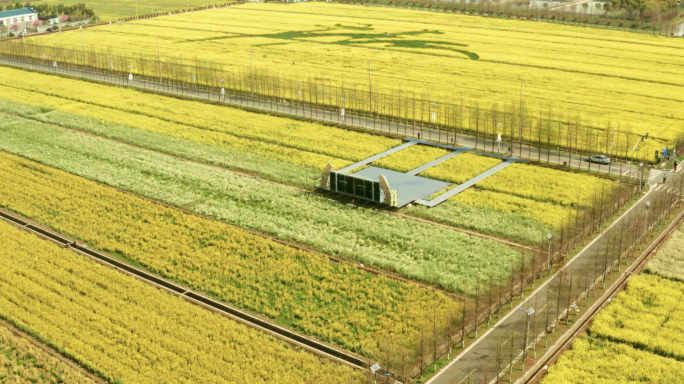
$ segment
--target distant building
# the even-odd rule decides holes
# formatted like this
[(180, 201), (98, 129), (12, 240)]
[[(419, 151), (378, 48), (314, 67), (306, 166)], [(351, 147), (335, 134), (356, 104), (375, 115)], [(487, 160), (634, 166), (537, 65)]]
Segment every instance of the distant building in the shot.
[(33, 22), (38, 19), (38, 15), (34, 9), (30, 7), (19, 9), (0, 12), (0, 26), (10, 27), (15, 24), (18, 24), (22, 28), (30, 27)]

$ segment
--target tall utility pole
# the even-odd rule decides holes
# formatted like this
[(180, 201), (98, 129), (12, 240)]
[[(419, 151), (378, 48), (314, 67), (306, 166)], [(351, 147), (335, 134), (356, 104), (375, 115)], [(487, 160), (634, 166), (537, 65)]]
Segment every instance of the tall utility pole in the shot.
[[(523, 102), (523, 89), (524, 81), (521, 82), (520, 102), (520, 107), (519, 126), (519, 139), (522, 140), (522, 122)], [(521, 153), (522, 155), (522, 151), (521, 149)]]
[(251, 48), (249, 49), (250, 53), (250, 57), (251, 71), (251, 92), (252, 98), (254, 95), (254, 82), (253, 63), (253, 48)]
[(551, 241), (553, 236), (550, 232), (548, 235), (547, 233), (548, 241), (548, 254), (547, 271), (548, 271), (547, 275), (550, 275), (551, 267)]
[(82, 46), (83, 60), (83, 64), (85, 68), (86, 62), (86, 58), (85, 54), (84, 41), (83, 29), (82, 26), (80, 27), (82, 38)]
[(373, 112), (372, 110), (373, 108), (372, 97), (372, 76), (371, 61), (369, 61), (369, 91), (370, 107), (371, 116)]
[(162, 80), (162, 66), (160, 52), (160, 44), (159, 37), (157, 38), (158, 44), (158, 57), (159, 63), (160, 79), (160, 83)]

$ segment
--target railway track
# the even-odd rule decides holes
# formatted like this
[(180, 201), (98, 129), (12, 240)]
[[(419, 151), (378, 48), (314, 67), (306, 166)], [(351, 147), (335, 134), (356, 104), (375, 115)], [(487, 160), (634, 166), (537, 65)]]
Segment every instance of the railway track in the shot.
[(293, 331), (256, 316), (252, 314), (175, 283), (101, 252), (92, 249), (74, 240), (47, 229), (31, 220), (0, 208), (0, 219), (18, 228), (69, 249), (98, 263), (109, 267), (182, 298), (194, 304), (198, 305), (255, 329), (259, 330), (290, 344), (307, 350), (319, 356), (359, 369), (368, 369), (369, 365), (367, 360)]
[(583, 335), (591, 324), (595, 316), (610, 303), (615, 296), (625, 288), (630, 278), (634, 275), (639, 273), (661, 245), (667, 240), (672, 232), (684, 223), (684, 211), (682, 209), (656, 240), (652, 242), (636, 261), (626, 268), (624, 272), (617, 279), (591, 308), (581, 316), (568, 333), (546, 352), (527, 374), (523, 375), (516, 383), (523, 384), (534, 384), (539, 383), (546, 373), (549, 366), (555, 363), (558, 359), (571, 345), (574, 340), (579, 336)]

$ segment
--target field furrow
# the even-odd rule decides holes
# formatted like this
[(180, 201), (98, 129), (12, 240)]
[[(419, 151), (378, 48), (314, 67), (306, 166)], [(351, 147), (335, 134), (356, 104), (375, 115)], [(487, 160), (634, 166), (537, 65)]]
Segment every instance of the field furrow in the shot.
[(257, 331), (248, 328), (113, 270), (109, 269), (4, 223), (0, 223), (0, 238), (5, 246), (0, 251), (5, 267), (0, 270), (0, 315), (111, 382), (155, 383), (160, 381), (222, 383), (226, 381), (260, 383), (275, 380), (285, 383), (299, 383), (305, 377), (327, 382), (348, 383), (353, 379), (351, 369), (324, 361)]
[(289, 247), (228, 225), (186, 214), (38, 164), (9, 155), (2, 155), (2, 190), (0, 194), (0, 205), (43, 223), (100, 249), (112, 253), (163, 276), (237, 306), (270, 317), (279, 323), (324, 340), (336, 343), (354, 351), (370, 353), (368, 342), (376, 339), (392, 324), (401, 324), (408, 336), (414, 333), (426, 307), (439, 308), (449, 313), (458, 305), (440, 293), (417, 286), (370, 274), (347, 264), (334, 264), (323, 256)]

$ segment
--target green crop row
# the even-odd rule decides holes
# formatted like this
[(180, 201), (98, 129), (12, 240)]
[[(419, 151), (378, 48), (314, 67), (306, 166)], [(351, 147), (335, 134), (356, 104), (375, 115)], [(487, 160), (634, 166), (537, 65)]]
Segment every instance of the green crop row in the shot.
[(325, 257), (312, 252), (297, 250), (238, 228), (162, 206), (136, 196), (11, 155), (0, 153), (0, 175), (4, 185), (0, 193), (0, 205), (34, 219), (68, 235), (76, 237), (98, 249), (111, 252), (152, 271), (245, 309), (267, 316), (282, 324), (353, 350), (368, 353), (373, 340), (378, 340), (380, 333), (394, 326), (404, 329), (407, 336), (416, 329), (425, 305), (452, 311), (457, 304), (436, 291), (374, 275), (345, 264), (333, 264)]
[(464, 279), (509, 273), (511, 267), (520, 257), (519, 253), (497, 242), (470, 236), (450, 230), (368, 209), (348, 207), (310, 193), (301, 192), (288, 187), (238, 176), (218, 169), (123, 145), (16, 117), (4, 115), (0, 117), (0, 149), (97, 181), (180, 207), (232, 224), (274, 235), (280, 239), (306, 245), (323, 252), (394, 271), (408, 277), (456, 290), (461, 289)]

